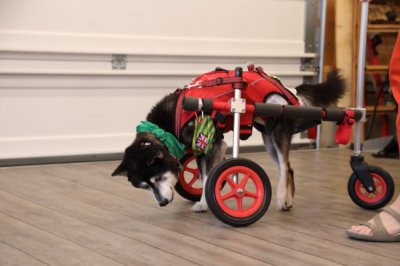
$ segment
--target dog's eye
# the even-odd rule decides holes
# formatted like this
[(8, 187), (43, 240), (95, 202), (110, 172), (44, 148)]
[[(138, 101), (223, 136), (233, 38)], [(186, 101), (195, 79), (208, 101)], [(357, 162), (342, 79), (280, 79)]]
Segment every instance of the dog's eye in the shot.
[(157, 177), (153, 177), (149, 180), (153, 183), (155, 183), (160, 181), (164, 179), (163, 178), (162, 176), (155, 176)]
[(158, 181), (163, 181), (167, 179), (167, 177), (163, 176), (159, 176), (155, 178), (156, 183)]

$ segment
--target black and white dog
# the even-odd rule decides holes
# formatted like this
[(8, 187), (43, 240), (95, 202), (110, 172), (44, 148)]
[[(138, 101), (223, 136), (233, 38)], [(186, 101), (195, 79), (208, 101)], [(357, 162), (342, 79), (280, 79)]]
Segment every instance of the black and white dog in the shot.
[[(165, 145), (151, 133), (137, 133), (136, 138), (132, 144), (126, 148), (123, 160), (111, 175), (126, 175), (130, 183), (135, 187), (150, 190), (160, 206), (164, 206), (173, 200), (174, 192), (174, 187), (178, 179), (179, 163), (169, 152)], [(280, 176), (277, 191), (277, 206), (279, 210), (287, 211), (292, 207), (295, 189), (294, 180), (294, 173), (289, 162), (289, 151), (292, 135), (300, 121), (289, 119), (281, 119), (272, 129), (266, 125), (260, 129), (266, 147), (279, 168)], [(326, 107), (336, 102), (345, 92), (345, 83), (336, 69), (329, 74), (325, 82), (313, 85), (304, 84), (294, 88), (301, 105), (310, 106)], [(146, 120), (157, 125), (162, 129), (173, 134), (175, 130), (175, 113), (179, 96), (175, 94), (169, 94), (156, 104), (147, 116)], [(226, 144), (222, 138), (215, 140), (211, 151), (206, 154), (196, 157), (203, 188), (207, 178), (207, 175), (212, 168), (222, 161), (225, 155)], [(181, 129), (180, 140), (187, 148), (191, 146), (195, 123), (191, 122)], [(197, 212), (207, 211), (208, 207), (204, 196), (207, 191), (203, 190), (203, 194), (200, 201), (195, 203), (191, 210)], [(284, 98), (277, 95), (272, 95), (266, 99), (266, 103), (288, 104)]]

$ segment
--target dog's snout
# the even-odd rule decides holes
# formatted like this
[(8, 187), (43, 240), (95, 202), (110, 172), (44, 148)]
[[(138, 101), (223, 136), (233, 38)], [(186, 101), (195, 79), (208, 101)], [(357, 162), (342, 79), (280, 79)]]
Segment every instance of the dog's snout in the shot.
[(165, 206), (170, 202), (168, 200), (164, 198), (163, 200), (159, 201), (159, 206), (161, 207)]

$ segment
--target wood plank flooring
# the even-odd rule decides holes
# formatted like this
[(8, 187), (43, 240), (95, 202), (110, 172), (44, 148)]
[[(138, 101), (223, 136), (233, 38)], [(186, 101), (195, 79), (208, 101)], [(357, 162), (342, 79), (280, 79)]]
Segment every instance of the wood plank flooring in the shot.
[[(265, 153), (249, 153), (241, 155), (255, 161), (265, 169), (270, 178), (274, 192), (270, 209), (260, 221), (246, 228), (232, 228), (221, 223), (210, 213), (194, 213), (190, 211), (191, 204), (176, 195), (173, 203), (163, 208), (158, 207), (148, 192), (134, 189), (125, 178), (109, 176), (119, 162), (104, 162), (13, 167), (0, 167), (0, 265), (238, 265), (399, 265), (400, 243), (367, 243), (348, 239), (343, 231), (351, 225), (368, 220), (378, 211), (367, 211), (356, 206), (347, 195), (347, 182), (351, 172), (348, 161), (352, 151), (343, 149), (291, 151), (291, 164), (295, 170), (296, 190), (295, 205), (291, 212), (280, 212), (276, 210), (275, 195), (278, 172), (273, 162)], [(396, 187), (395, 198), (400, 190), (400, 161), (392, 159), (375, 159), (366, 154), (367, 163), (380, 166), (393, 175)]]

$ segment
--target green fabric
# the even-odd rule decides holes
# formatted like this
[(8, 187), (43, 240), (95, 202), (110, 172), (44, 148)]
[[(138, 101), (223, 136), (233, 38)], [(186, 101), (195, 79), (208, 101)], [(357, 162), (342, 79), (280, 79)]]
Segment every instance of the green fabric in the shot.
[(204, 115), (204, 116), (200, 122), (197, 118), (195, 121), (195, 126), (193, 138), (192, 143), (192, 148), (195, 152), (196, 155), (201, 154), (206, 154), (210, 151), (212, 147), (212, 143), (214, 142), (215, 128), (214, 124), (210, 116), (208, 115)]
[(147, 121), (141, 121), (141, 123), (137, 126), (136, 131), (139, 133), (145, 133), (147, 132), (152, 134), (158, 139), (166, 146), (168, 150), (175, 158), (179, 159), (184, 155), (185, 151), (185, 146), (178, 141), (174, 135), (162, 129), (155, 124)]

